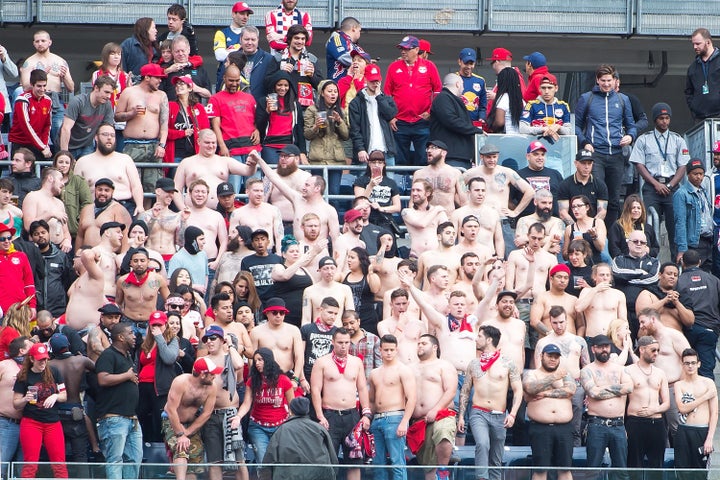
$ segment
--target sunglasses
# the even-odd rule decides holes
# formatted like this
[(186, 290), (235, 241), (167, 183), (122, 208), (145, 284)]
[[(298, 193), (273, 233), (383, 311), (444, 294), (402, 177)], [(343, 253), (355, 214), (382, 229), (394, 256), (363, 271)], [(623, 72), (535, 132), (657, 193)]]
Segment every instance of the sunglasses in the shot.
[(221, 338), (221, 337), (216, 335), (212, 335), (202, 339), (203, 343), (206, 343), (210, 341), (215, 341)]
[(12, 236), (4, 236), (0, 237), (0, 242), (7, 242), (12, 240)]
[(632, 243), (636, 245), (647, 245), (647, 241), (637, 240), (628, 240), (629, 243)]
[(182, 309), (183, 305), (172, 304), (168, 304), (167, 307), (169, 309)]

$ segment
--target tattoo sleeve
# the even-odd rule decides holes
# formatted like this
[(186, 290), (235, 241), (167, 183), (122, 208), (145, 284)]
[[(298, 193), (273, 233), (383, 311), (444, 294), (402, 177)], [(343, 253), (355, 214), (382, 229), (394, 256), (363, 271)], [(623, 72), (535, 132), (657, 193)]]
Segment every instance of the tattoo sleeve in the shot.
[(473, 363), (468, 367), (468, 375), (466, 375), (465, 381), (462, 388), (460, 393), (459, 404), (459, 418), (463, 418), (468, 405), (470, 393), (472, 386), (472, 377)]

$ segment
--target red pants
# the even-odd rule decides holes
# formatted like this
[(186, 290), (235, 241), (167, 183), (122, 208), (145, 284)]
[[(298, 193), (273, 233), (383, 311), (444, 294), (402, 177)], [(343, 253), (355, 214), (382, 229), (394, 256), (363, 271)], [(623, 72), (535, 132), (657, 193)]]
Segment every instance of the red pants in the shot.
[(65, 441), (61, 422), (49, 423), (39, 422), (29, 418), (23, 417), (20, 424), (20, 441), (23, 452), (24, 463), (21, 474), (22, 478), (35, 478), (38, 468), (37, 464), (42, 446), (45, 446), (51, 465), (55, 478), (68, 478), (68, 473), (65, 462)]

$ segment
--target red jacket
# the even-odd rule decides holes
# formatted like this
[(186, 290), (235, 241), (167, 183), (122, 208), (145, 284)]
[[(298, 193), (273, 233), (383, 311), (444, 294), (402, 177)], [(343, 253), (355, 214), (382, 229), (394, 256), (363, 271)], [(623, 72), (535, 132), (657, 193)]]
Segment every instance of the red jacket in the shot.
[(527, 102), (531, 100), (535, 100), (540, 94), (540, 83), (543, 77), (549, 73), (547, 66), (542, 66), (535, 69), (528, 79), (528, 83), (526, 88), (523, 93), (523, 99)]
[[(175, 155), (175, 140), (185, 137), (185, 131), (177, 129), (175, 124), (180, 111), (180, 105), (176, 100), (169, 102), (169, 117), (168, 119), (169, 125), (164, 160), (165, 163), (173, 163)], [(211, 128), (204, 106), (199, 103), (194, 106), (187, 108), (187, 113), (193, 124), (193, 142), (196, 154), (198, 151), (198, 135), (200, 130)]]
[(39, 99), (34, 97), (31, 90), (23, 92), (16, 100), (13, 115), (13, 119), (12, 126), (9, 133), (9, 142), (24, 145), (29, 145), (41, 151), (48, 147), (51, 123), (52, 101), (49, 96), (45, 95)]
[(413, 66), (409, 68), (403, 60), (397, 60), (390, 64), (387, 70), (384, 92), (387, 96), (392, 96), (398, 108), (397, 119), (410, 123), (415, 123), (420, 120), (420, 114), (429, 113), (433, 99), (442, 90), (442, 86), (437, 68), (433, 62), (418, 57)]
[(30, 296), (32, 297), (28, 304), (32, 308), (36, 308), (36, 302), (34, 281), (31, 266), (25, 253), (17, 251), (12, 247), (8, 252), (0, 252), (0, 286), (0, 306), (6, 313), (12, 304), (19, 302)]

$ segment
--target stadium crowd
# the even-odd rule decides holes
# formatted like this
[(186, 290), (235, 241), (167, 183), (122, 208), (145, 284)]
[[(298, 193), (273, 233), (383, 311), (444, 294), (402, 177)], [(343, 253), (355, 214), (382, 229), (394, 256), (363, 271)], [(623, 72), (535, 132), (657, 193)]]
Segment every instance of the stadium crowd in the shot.
[[(489, 59), (498, 80), (493, 88), (473, 71), (478, 59), (474, 47), (459, 50), (456, 71), (440, 77), (429, 42), (407, 35), (397, 45), (400, 55), (384, 72), (360, 45), (361, 21), (348, 16), (325, 44), (325, 71), (314, 46), (311, 18), (295, 0), (264, 13), (267, 51), (259, 47), (260, 31), (247, 23), (254, 10), (244, 1), (231, 6), (231, 25), (216, 32), (212, 46), (218, 63), (214, 81), (198, 50), (198, 38), (181, 4), (167, 8), (167, 31), (160, 34), (152, 18), (138, 18), (131, 38), (105, 44), (90, 90), (62, 104), (61, 89), (76, 90), (67, 62), (51, 50), (52, 38), (42, 29), (32, 33), (34, 52), (17, 67), (1, 45), (0, 113), (9, 129), (9, 144), (0, 151), (12, 164), (0, 183), (0, 460), (23, 461), (22, 478), (35, 478), (43, 446), (56, 478), (88, 478), (88, 467), (65, 462), (105, 461), (107, 478), (138, 478), (144, 442), (164, 443), (174, 477), (221, 479), (225, 467), (247, 480), (245, 443), (251, 444), (262, 478), (334, 478), (333, 468), (290, 471), (272, 464), (336, 464), (341, 449), (349, 480), (359, 480), (364, 461), (393, 468), (373, 470), (376, 480), (405, 479), (406, 445), (431, 479), (448, 479), (454, 448), (474, 439), (476, 478), (498, 480), (505, 445), (531, 445), (534, 480), (546, 479), (545, 467), (559, 467), (561, 480), (571, 479), (573, 447), (586, 446), (588, 466), (600, 467), (607, 447), (618, 479), (635, 475), (627, 468), (662, 468), (666, 446), (674, 447), (675, 467), (699, 470), (681, 478), (704, 478), (719, 415), (713, 371), (720, 324), (720, 192), (720, 141), (713, 147), (713, 166), (689, 156), (683, 137), (670, 130), (672, 109), (658, 100), (647, 117), (637, 97), (620, 92), (620, 76), (611, 64), (597, 67), (595, 86), (571, 106), (557, 98), (558, 82), (541, 51), (523, 56), (526, 80), (507, 49), (496, 48)], [(696, 120), (720, 115), (720, 54), (706, 28), (691, 35), (696, 58), (688, 69), (686, 98)], [(488, 140), (476, 153), (475, 136), (486, 133), (529, 134), (525, 169), (500, 161), (503, 151)], [(565, 135), (576, 135), (579, 150), (570, 177), (545, 166), (548, 145)], [(342, 192), (343, 166), (363, 163), (367, 169), (353, 180), (353, 203), (326, 199)], [(659, 225), (649, 225), (649, 208), (665, 220), (671, 261), (660, 262)], [(410, 180), (385, 168), (415, 166)], [(5, 83), (15, 75), (21, 80), (15, 93)], [(403, 208), (405, 184), (411, 198)], [(53, 161), (40, 171), (36, 161)]]

